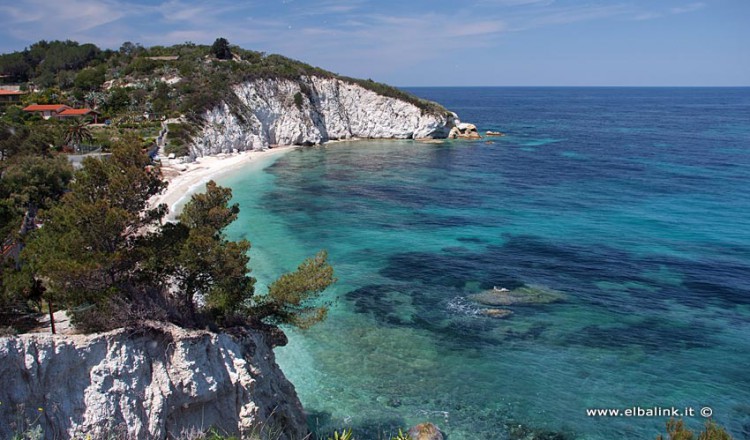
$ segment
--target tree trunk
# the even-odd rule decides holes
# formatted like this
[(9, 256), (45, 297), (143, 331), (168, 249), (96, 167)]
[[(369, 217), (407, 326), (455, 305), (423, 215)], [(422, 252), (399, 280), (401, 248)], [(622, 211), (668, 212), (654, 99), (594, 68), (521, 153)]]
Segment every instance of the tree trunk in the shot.
[(56, 334), (55, 324), (54, 315), (53, 305), (51, 301), (52, 300), (48, 300), (48, 306), (50, 319), (51, 331), (52, 334)]

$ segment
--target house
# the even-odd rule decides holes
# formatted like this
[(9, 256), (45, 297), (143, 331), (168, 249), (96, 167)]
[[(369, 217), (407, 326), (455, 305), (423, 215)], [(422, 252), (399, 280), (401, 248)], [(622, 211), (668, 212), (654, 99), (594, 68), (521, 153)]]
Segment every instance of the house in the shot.
[(95, 124), (98, 123), (98, 119), (99, 113), (93, 110), (88, 108), (78, 109), (74, 109), (68, 108), (57, 114), (57, 118), (64, 119), (74, 117), (85, 117), (89, 116), (92, 117)]
[(35, 105), (30, 105), (24, 108), (23, 111), (33, 113), (40, 113), (41, 117), (46, 120), (56, 116), (60, 113), (66, 110), (70, 109), (70, 107), (65, 105), (59, 104), (51, 104), (41, 105), (33, 104)]
[(0, 89), (0, 105), (5, 104), (12, 103), (16, 103), (20, 102), (20, 97), (26, 93), (24, 92), (12, 90)]

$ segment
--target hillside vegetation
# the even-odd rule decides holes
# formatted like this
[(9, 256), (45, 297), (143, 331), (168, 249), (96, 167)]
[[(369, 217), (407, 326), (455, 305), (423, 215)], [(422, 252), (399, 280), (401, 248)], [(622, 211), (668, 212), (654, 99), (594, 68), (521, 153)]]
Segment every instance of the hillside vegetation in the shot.
[[(327, 307), (315, 299), (335, 278), (324, 251), (303, 262), (296, 271), (281, 276), (264, 294), (256, 295), (248, 264), (249, 241), (228, 241), (222, 230), (237, 217), (238, 206), (229, 204), (231, 190), (208, 183), (206, 193), (193, 195), (176, 223), (164, 223), (165, 206), (152, 207), (148, 201), (165, 188), (158, 164), (152, 161), (155, 140), (163, 125), (152, 116), (200, 118), (202, 112), (225, 99), (232, 100), (231, 85), (256, 78), (299, 78), (306, 75), (330, 76), (334, 74), (284, 57), (239, 49), (219, 40), (212, 47), (191, 44), (146, 48), (126, 42), (117, 52), (70, 41), (37, 42), (23, 51), (0, 56), (0, 81), (20, 84), (27, 93), (20, 103), (4, 102), (0, 111), (0, 332), (24, 331), (28, 319), (35, 321), (39, 313), (67, 309), (80, 330), (95, 331), (136, 324), (148, 319), (167, 321), (186, 327), (272, 326), (283, 324), (307, 327), (325, 318)], [(28, 103), (50, 103), (95, 109), (112, 123), (89, 125), (83, 119), (44, 118), (21, 110)], [(170, 123), (169, 149), (179, 152), (195, 125)], [(109, 153), (104, 157), (87, 157), (75, 171), (66, 153), (98, 150)], [(386, 87), (393, 94), (402, 93)]]
[(397, 98), (411, 103), (426, 111), (445, 112), (444, 108), (435, 103), (423, 100), (393, 87), (372, 81), (345, 77), (280, 55), (270, 55), (229, 45), (224, 39), (218, 39), (214, 46), (186, 43), (168, 47), (158, 46), (147, 48), (126, 41), (118, 50), (101, 49), (92, 44), (81, 44), (71, 41), (40, 41), (19, 52), (0, 55), (0, 74), (5, 82), (21, 83), (27, 90), (38, 90), (24, 97), (26, 103), (57, 103), (94, 108), (113, 118), (148, 113), (170, 117), (184, 115), (194, 119), (223, 100), (232, 101), (231, 85), (262, 78), (280, 78), (295, 80), (307, 76), (336, 78), (359, 85), (382, 95)]

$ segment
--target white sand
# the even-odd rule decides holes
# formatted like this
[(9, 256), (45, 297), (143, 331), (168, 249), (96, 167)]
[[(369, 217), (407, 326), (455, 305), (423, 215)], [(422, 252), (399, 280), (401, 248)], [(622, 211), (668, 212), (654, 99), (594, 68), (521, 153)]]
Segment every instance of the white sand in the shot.
[(162, 165), (163, 178), (169, 183), (164, 192), (151, 200), (152, 207), (164, 203), (169, 207), (168, 219), (172, 219), (177, 215), (176, 210), (182, 201), (186, 200), (191, 194), (202, 189), (207, 182), (227, 172), (241, 167), (260, 158), (283, 153), (298, 148), (295, 146), (284, 146), (262, 151), (248, 151), (230, 155), (210, 156), (199, 158), (194, 162), (189, 164)]

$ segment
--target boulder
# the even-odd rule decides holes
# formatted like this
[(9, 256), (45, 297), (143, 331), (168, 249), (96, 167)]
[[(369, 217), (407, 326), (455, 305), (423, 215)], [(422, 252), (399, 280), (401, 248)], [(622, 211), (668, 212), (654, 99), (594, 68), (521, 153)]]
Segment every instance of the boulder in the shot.
[(448, 138), (453, 139), (461, 138), (470, 139), (475, 139), (482, 138), (474, 124), (466, 123), (458, 123), (453, 127), (449, 133)]
[(443, 440), (444, 438), (438, 427), (435, 424), (428, 422), (424, 423), (421, 423), (409, 429), (408, 434), (412, 440)]

